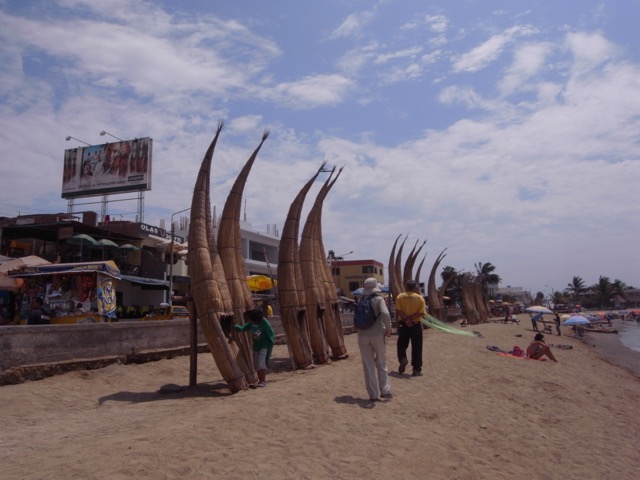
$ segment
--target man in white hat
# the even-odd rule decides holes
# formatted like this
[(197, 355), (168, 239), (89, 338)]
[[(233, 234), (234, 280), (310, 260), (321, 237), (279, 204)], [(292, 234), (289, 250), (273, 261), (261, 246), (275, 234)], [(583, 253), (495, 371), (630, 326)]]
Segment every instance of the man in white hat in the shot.
[(376, 319), (375, 323), (367, 329), (358, 329), (358, 345), (361, 354), (366, 388), (371, 401), (376, 401), (380, 398), (392, 398), (386, 359), (386, 337), (390, 337), (392, 332), (389, 312), (383, 298), (377, 295), (381, 290), (375, 278), (367, 278), (363, 284), (362, 302), (369, 297)]

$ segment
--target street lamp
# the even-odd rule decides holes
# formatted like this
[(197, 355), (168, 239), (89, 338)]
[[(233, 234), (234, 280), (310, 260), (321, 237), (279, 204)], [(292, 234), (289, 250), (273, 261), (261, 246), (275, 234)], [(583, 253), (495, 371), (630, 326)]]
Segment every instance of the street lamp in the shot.
[(88, 146), (90, 146), (90, 144), (74, 137), (70, 136), (66, 136), (66, 141), (70, 141), (72, 139), (82, 143)]
[(546, 285), (544, 286), (550, 288), (551, 292), (550, 301), (549, 301), (547, 306), (550, 308), (551, 308), (551, 301), (555, 300), (554, 299), (554, 288), (550, 285)]
[(170, 251), (169, 284), (169, 300), (168, 302), (170, 306), (172, 305), (173, 289), (173, 279), (174, 249), (175, 235), (174, 216), (176, 215), (190, 210), (192, 208), (187, 208), (180, 211), (176, 212), (171, 215), (171, 234)]
[(103, 129), (100, 133), (100, 136), (104, 136), (105, 134), (110, 136), (120, 141), (124, 141), (118, 137), (115, 136), (108, 132), (104, 130)]

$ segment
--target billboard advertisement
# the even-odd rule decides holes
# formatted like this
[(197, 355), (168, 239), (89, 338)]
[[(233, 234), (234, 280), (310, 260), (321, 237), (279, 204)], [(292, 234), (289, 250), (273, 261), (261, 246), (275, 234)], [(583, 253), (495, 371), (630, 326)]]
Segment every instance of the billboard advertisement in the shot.
[(152, 156), (152, 138), (146, 137), (138, 139), (75, 148), (65, 150), (64, 159), (62, 191), (62, 198), (82, 197), (131, 191), (151, 190)]

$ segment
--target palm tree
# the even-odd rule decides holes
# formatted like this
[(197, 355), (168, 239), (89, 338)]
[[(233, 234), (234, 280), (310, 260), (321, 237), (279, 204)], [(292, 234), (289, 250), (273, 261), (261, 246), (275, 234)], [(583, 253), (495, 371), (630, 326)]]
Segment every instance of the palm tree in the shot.
[(594, 291), (595, 295), (595, 299), (600, 308), (604, 308), (610, 304), (613, 290), (613, 286), (609, 278), (609, 277), (601, 275), (597, 284), (592, 287)]
[(501, 278), (497, 274), (493, 273), (496, 267), (489, 262), (483, 264), (480, 262), (475, 264), (476, 271), (483, 289), (487, 294), (488, 290), (488, 285), (492, 284), (497, 285), (501, 282)]
[(627, 300), (626, 294), (625, 292), (628, 288), (626, 284), (620, 280), (619, 279), (615, 279), (613, 283), (611, 285), (611, 296), (614, 297), (618, 296), (624, 299), (625, 300)]
[(570, 295), (571, 295), (575, 303), (578, 303), (580, 295), (586, 291), (586, 287), (583, 279), (578, 276), (574, 276), (572, 282), (568, 284), (567, 288), (564, 290)]
[(451, 266), (445, 266), (442, 271), (441, 273), (441, 277), (444, 283), (445, 282), (451, 277), (454, 276), (458, 273), (457, 272), (455, 268)]
[(445, 266), (441, 272), (441, 276), (444, 284), (449, 281), (448, 286), (446, 290), (446, 295), (448, 296), (457, 303), (461, 303), (462, 276), (464, 274), (457, 272), (455, 268), (450, 266)]

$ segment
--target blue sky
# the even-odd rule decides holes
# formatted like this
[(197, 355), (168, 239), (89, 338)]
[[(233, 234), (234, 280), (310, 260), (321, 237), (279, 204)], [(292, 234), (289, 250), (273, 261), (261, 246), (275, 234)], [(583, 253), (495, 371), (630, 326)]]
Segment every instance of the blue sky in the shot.
[[(0, 141), (2, 145), (0, 215), (67, 211), (61, 195), (63, 151), (80, 143), (64, 140), (69, 135), (95, 145), (106, 141), (98, 134), (103, 129), (121, 138), (153, 137), (153, 189), (145, 194), (145, 223), (156, 224), (190, 205), (197, 169), (220, 119), (226, 123), (213, 161), (212, 200), (221, 209), (233, 180), (267, 128), (271, 133), (257, 159), (245, 189), (247, 220), (260, 232), (275, 224), (281, 230), (290, 202), (323, 161), (345, 169), (324, 204), (323, 229), (325, 247), (339, 253), (355, 251), (349, 258), (374, 258), (386, 264), (396, 235), (408, 235), (408, 243), (426, 240), (427, 266), (447, 247), (447, 256), (441, 265), (473, 272), (475, 262), (492, 262), (505, 285), (520, 286), (535, 292), (563, 289), (576, 275), (593, 285), (601, 274), (640, 288), (638, 189), (640, 177), (640, 43), (635, 23), (640, 16), (639, 1), (507, 1), (252, 1), (0, 0)], [(135, 220), (136, 202), (113, 202), (108, 209), (114, 217)]]

